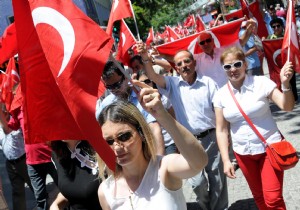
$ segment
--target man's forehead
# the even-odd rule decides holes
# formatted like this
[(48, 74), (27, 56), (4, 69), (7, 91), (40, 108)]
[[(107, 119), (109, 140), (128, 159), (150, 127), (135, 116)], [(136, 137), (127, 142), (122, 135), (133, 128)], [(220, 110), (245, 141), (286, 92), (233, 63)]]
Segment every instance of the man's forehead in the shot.
[(178, 52), (174, 57), (174, 60), (178, 59), (179, 57), (184, 58), (190, 58), (190, 53), (186, 51), (182, 51)]
[(201, 32), (203, 33), (200, 33), (199, 37), (199, 41), (202, 41), (207, 39), (212, 38), (211, 34), (206, 32)]

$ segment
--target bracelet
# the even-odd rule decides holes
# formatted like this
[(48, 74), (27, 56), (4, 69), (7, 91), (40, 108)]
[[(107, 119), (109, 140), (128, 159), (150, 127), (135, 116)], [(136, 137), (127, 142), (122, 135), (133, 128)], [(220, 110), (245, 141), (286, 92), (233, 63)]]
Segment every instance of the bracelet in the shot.
[(286, 92), (291, 91), (291, 89), (290, 85), (288, 86), (290, 87), (286, 88), (285, 87), (282, 83), (281, 86), (282, 92)]
[(155, 59), (152, 55), (152, 64), (155, 65)]
[(143, 65), (144, 64), (150, 63), (149, 62), (149, 58), (145, 60), (142, 58)]

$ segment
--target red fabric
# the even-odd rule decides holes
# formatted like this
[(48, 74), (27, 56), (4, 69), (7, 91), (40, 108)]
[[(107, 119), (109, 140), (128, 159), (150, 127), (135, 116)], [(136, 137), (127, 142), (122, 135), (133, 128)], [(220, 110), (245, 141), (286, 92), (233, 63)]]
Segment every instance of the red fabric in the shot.
[[(88, 140), (111, 170), (115, 170), (115, 156), (113, 152), (103, 139), (101, 129), (95, 118), (95, 109), (98, 92), (98, 88), (102, 71), (110, 52), (113, 41), (104, 31), (69, 0), (62, 1), (58, 0), (43, 0), (27, 1), (13, 0), (13, 4), (19, 47), (21, 87), (23, 97), (24, 119), (24, 134), (26, 143), (30, 144), (63, 139)], [(33, 20), (35, 20), (36, 27), (34, 27)]]
[(17, 45), (16, 30), (14, 22), (13, 24), (9, 25), (4, 32), (2, 37), (0, 37), (0, 64), (4, 63), (6, 61), (12, 57), (16, 54), (17, 54)]
[[(283, 63), (284, 63), (288, 60), (292, 62), (295, 69), (299, 74), (300, 72), (300, 63), (299, 42), (299, 38), (297, 34), (297, 29), (295, 15), (294, 5), (293, 1), (290, 1), (289, 4), (287, 15), (286, 25), (284, 37), (283, 41), (281, 54), (282, 54)], [(288, 50), (290, 50), (289, 57), (288, 59), (287, 55), (288, 57)]]
[(133, 17), (133, 13), (131, 8), (131, 4), (129, 0), (114, 0), (112, 6), (108, 23), (106, 31), (106, 33), (112, 36), (112, 31), (113, 25), (115, 21), (120, 20), (124, 18)]
[(284, 210), (286, 209), (282, 194), (283, 186), (283, 180), (284, 172), (275, 170), (271, 165), (269, 160), (265, 153), (256, 155), (241, 155), (234, 153), (241, 170), (245, 177), (253, 195), (255, 202), (257, 206), (260, 210), (264, 210), (273, 209)]
[(16, 93), (12, 101), (11, 106), (9, 111), (11, 115), (22, 106), (22, 100), (21, 85), (18, 85), (17, 90), (16, 88)]
[(13, 87), (19, 83), (20, 78), (16, 68), (14, 56), (12, 59), (11, 57), (7, 66), (6, 73), (4, 76), (2, 83), (2, 89), (1, 87), (2, 92), (1, 97), (1, 101), (5, 103), (7, 111), (8, 110), (10, 110), (12, 101), (13, 99)]
[(146, 43), (147, 46), (151, 46), (150, 45), (154, 40), (154, 36), (153, 27), (151, 27), (149, 31), (148, 36), (145, 43)]
[[(241, 22), (245, 19), (240, 19), (235, 21), (227, 23), (217, 27), (215, 27), (206, 31), (211, 33), (213, 38), (214, 38), (216, 47), (218, 47), (230, 45), (237, 41), (238, 41), (238, 35), (240, 28)], [(175, 42), (168, 43), (161, 45), (157, 46), (157, 50), (162, 54), (165, 54), (173, 56), (175, 55), (177, 51), (186, 49), (190, 50), (193, 54), (197, 54), (201, 53), (201, 50), (198, 44), (198, 41), (199, 33), (197, 33), (190, 36), (185, 37), (174, 41)]]
[(249, 12), (250, 14), (249, 10), (248, 6), (249, 6), (247, 2), (244, 0), (240, 0), (241, 8), (244, 16), (245, 14), (247, 18), (250, 18), (250, 15)]
[(130, 57), (128, 53), (128, 49), (130, 49), (136, 42), (136, 41), (133, 35), (123, 19), (122, 20), (120, 24), (120, 40), (118, 44), (118, 49), (116, 59), (117, 60), (121, 62), (125, 65), (129, 66), (130, 61)]
[(179, 39), (179, 38), (178, 34), (175, 33), (173, 29), (169, 26), (166, 26), (166, 28), (168, 36), (168, 41), (171, 42), (175, 40)]
[(276, 83), (278, 89), (281, 90), (281, 86), (280, 73), (282, 66), (283, 66), (281, 56), (281, 48), (283, 40), (281, 39), (273, 39), (271, 40), (265, 40), (261, 43), (263, 43), (263, 46), (268, 65), (270, 77), (270, 79)]
[(192, 14), (188, 16), (185, 21), (183, 25), (183, 26), (187, 28), (191, 27), (195, 25), (195, 18), (193, 14)]
[(235, 17), (239, 18), (243, 18), (243, 13), (242, 9), (240, 9), (236, 11), (225, 15), (225, 18), (228, 22), (231, 18)]
[(203, 22), (201, 17), (199, 16), (201, 15), (196, 15), (196, 31), (199, 32), (204, 31), (206, 28), (204, 22)]
[(259, 4), (259, 3), (257, 0), (250, 4), (249, 5), (249, 9), (253, 16), (251, 17), (256, 20), (258, 25), (257, 28), (258, 28), (257, 33), (257, 34), (260, 38), (265, 37), (269, 36), (268, 35), (267, 27), (266, 27), (263, 16), (262, 16)]

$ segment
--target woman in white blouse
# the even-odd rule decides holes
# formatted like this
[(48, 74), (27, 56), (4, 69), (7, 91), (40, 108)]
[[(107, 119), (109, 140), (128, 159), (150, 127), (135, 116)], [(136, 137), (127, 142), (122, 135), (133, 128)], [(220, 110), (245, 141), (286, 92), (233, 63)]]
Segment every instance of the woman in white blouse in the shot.
[[(229, 129), (231, 137), (233, 149), (239, 165), (246, 179), (254, 197), (256, 204), (260, 210), (275, 209), (286, 209), (282, 194), (283, 178), (283, 172), (275, 170), (271, 165), (266, 155), (264, 144), (251, 128), (238, 109), (229, 91), (227, 84), (219, 90), (214, 99), (214, 104), (216, 116), (216, 128), (218, 145), (220, 150), (224, 166), (224, 173), (230, 178), (235, 178), (235, 172), (230, 160), (228, 152), (229, 142)], [(224, 51), (221, 57), (221, 61), (224, 70), (227, 74), (230, 86), (236, 98), (243, 110), (249, 117), (252, 121), (254, 125), (269, 143), (281, 141), (282, 137), (272, 116), (268, 100), (272, 100), (281, 110), (290, 111), (294, 108), (294, 99), (289, 82), (293, 73), (292, 64), (288, 61), (281, 70), (280, 76), (283, 92), (276, 88), (276, 84), (272, 81), (264, 76), (253, 76), (247, 75), (247, 65), (243, 51), (236, 47), (231, 47)]]

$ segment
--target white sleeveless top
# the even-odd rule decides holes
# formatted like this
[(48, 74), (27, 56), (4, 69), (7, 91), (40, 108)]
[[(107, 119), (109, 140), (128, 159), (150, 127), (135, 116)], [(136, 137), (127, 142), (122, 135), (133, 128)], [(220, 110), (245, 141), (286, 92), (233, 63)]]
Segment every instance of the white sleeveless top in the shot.
[(161, 182), (159, 175), (159, 167), (162, 157), (163, 156), (157, 156), (156, 162), (150, 161), (144, 176), (140, 185), (136, 191), (130, 196), (124, 197), (114, 197), (114, 192), (115, 184), (114, 177), (112, 176), (105, 180), (101, 186), (104, 193), (106, 199), (111, 209), (112, 210), (176, 210), (187, 210), (186, 203), (183, 193), (182, 188), (175, 191), (168, 190)]

